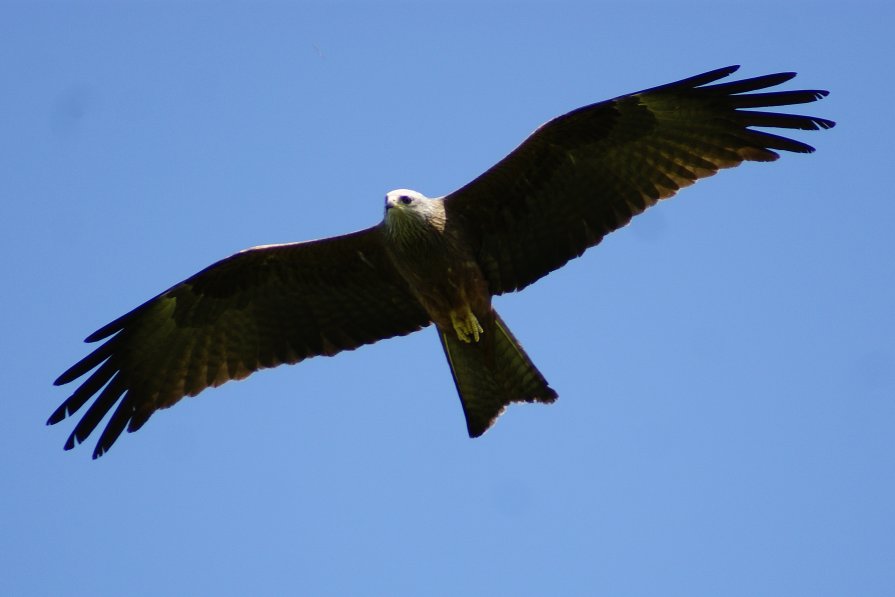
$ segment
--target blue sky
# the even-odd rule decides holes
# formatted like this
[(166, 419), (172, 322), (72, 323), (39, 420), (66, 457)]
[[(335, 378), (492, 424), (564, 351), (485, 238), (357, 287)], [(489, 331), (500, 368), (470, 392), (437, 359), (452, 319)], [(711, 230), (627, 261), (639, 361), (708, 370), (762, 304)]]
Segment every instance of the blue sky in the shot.
[[(0, 431), (0, 595), (384, 594), (395, 595), (889, 595), (895, 583), (895, 277), (891, 177), (892, 9), (887, 3), (449, 4), (417, 5), (9, 2), (0, 6), (0, 165), (3, 297), (1, 346), (6, 368)], [(72, 421), (47, 429), (43, 421), (68, 394), (50, 382), (88, 350), (79, 340), (103, 324), (221, 257), (252, 245), (320, 238), (365, 227), (380, 220), (385, 191), (406, 186), (436, 197), (457, 188), (500, 159), (540, 123), (572, 108), (730, 64), (743, 64), (739, 77), (796, 69), (794, 87), (829, 88), (832, 96), (803, 110), (839, 121), (834, 130), (796, 135), (819, 151), (723, 172), (650, 211), (585, 255), (522, 293), (497, 299), (496, 306), (561, 397), (554, 406), (513, 406), (484, 438), (469, 440), (449, 372), (433, 329), (338, 356), (275, 369), (203, 394), (157, 414), (139, 433), (125, 436), (99, 461), (90, 460), (93, 443), (62, 452)]]

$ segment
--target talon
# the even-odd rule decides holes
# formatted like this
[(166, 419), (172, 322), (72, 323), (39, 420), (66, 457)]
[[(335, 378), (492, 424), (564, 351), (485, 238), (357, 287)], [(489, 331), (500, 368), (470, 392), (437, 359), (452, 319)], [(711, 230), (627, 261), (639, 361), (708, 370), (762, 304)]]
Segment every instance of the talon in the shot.
[(471, 341), (478, 342), (484, 331), (474, 314), (467, 309), (465, 317), (461, 318), (453, 311), (450, 313), (452, 324), (459, 340), (463, 342), (470, 343)]

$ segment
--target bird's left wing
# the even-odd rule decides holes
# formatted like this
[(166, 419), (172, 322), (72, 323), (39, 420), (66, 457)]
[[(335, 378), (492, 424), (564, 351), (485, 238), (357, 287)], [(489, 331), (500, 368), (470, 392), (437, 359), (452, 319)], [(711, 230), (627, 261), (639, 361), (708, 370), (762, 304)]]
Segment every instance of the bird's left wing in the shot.
[(714, 85), (709, 84), (734, 72), (739, 67), (728, 67), (658, 87), (581, 108), (545, 123), (504, 159), (470, 183), (444, 198), (448, 223), (458, 227), (475, 252), (493, 295), (521, 289), (579, 255), (648, 207), (702, 178), (745, 161), (771, 161), (779, 157), (775, 150), (810, 153), (814, 148), (798, 141), (750, 128), (759, 126), (806, 130), (832, 127), (834, 123), (822, 118), (751, 110), (760, 108), (812, 102), (826, 95), (827, 91), (813, 90), (749, 93), (778, 85), (794, 77), (795, 73), (781, 73)]
[(86, 342), (106, 341), (56, 380), (56, 385), (66, 384), (96, 369), (52, 415), (47, 424), (54, 424), (77, 411), (95, 397), (64, 446), (69, 450), (88, 436), (112, 408), (118, 405), (95, 447), (94, 459), (106, 452), (126, 427), (131, 432), (141, 427), (155, 411), (229, 380), (243, 378), (258, 370), (319, 355), (331, 355), (394, 336), (408, 334), (429, 324), (429, 319), (384, 254), (380, 229), (375, 227), (351, 234), (310, 242), (266, 246), (249, 249), (218, 262), (168, 290), (90, 335)]

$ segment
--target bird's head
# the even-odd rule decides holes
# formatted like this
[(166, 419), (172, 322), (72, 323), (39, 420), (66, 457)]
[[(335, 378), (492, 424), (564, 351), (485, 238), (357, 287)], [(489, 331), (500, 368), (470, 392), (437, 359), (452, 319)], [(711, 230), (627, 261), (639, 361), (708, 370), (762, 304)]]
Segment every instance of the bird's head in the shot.
[(422, 215), (421, 211), (426, 206), (422, 205), (429, 199), (419, 192), (407, 189), (399, 189), (388, 192), (385, 199), (385, 208), (386, 218), (394, 217), (398, 214), (407, 215)]
[(385, 224), (392, 234), (404, 237), (410, 233), (414, 236), (429, 227), (443, 229), (445, 220), (443, 200), (437, 199), (431, 199), (418, 192), (407, 189), (398, 189), (388, 192), (385, 199)]

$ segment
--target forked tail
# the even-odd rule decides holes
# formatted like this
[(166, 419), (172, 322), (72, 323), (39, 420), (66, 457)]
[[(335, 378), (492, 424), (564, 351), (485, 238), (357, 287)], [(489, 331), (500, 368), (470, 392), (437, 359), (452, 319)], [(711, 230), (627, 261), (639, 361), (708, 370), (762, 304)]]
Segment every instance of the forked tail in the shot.
[(558, 395), (549, 385), (496, 312), (492, 311), (493, 321), (482, 322), (485, 331), (479, 342), (466, 343), (459, 340), (456, 334), (439, 330), (439, 334), (462, 404), (470, 437), (477, 437), (485, 433), (510, 402), (532, 402), (553, 403)]

